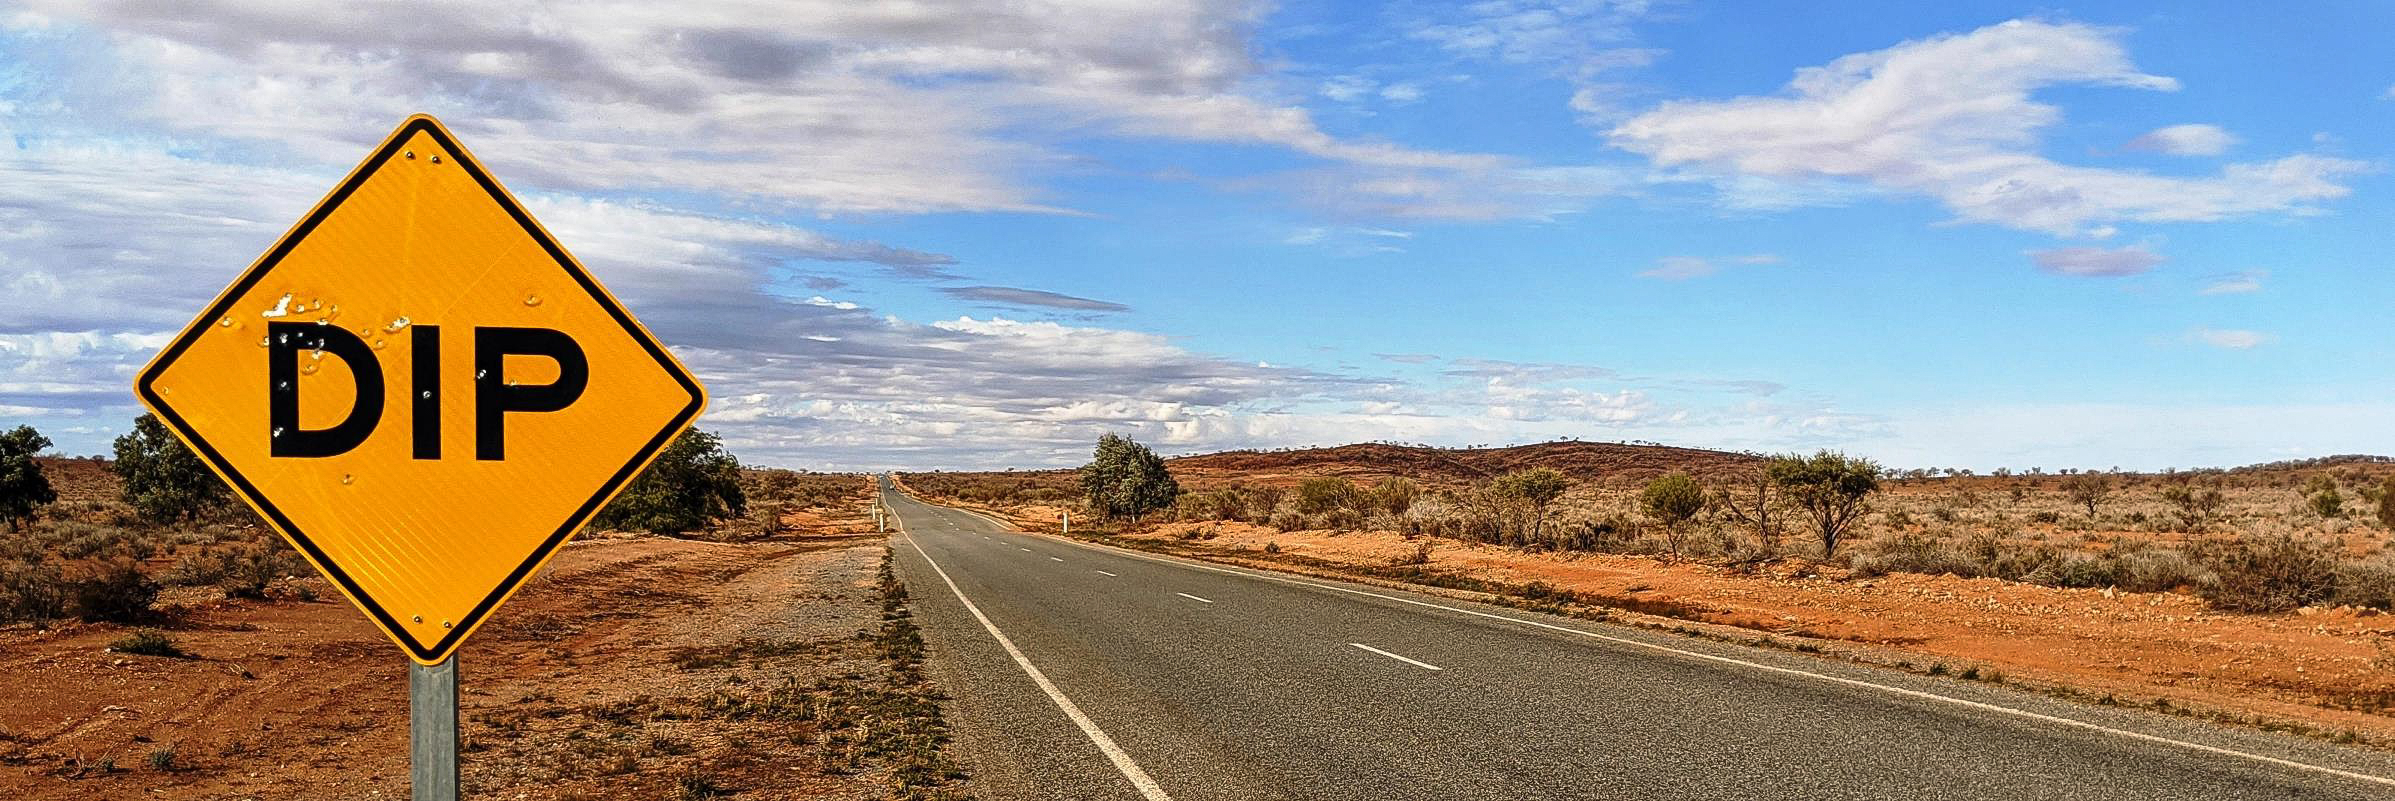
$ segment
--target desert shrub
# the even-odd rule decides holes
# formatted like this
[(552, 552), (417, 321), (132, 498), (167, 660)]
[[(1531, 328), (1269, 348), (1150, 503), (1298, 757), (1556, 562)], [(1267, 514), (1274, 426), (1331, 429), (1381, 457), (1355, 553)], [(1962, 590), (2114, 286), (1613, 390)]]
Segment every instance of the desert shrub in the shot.
[(2377, 520), (2382, 528), (2395, 530), (2395, 476), (2389, 476), (2381, 486), (2377, 494)]
[(712, 520), (745, 516), (747, 501), (740, 482), (740, 464), (714, 434), (694, 428), (686, 431), (665, 448), (644, 471), (593, 519), (592, 526), (620, 530), (641, 530), (661, 534), (677, 534), (702, 529)]
[(0, 562), (0, 622), (27, 621), (39, 623), (60, 618), (66, 614), (67, 586), (58, 567), (41, 561), (10, 561)]
[(1183, 497), (1186, 513), (1195, 519), (1228, 521), (1245, 519), (1248, 511), (1248, 503), (1244, 493), (1236, 489), (1223, 489)]
[(153, 413), (137, 417), (132, 431), (114, 440), (115, 461), (112, 466), (121, 481), (123, 500), (146, 519), (156, 522), (191, 521), (228, 505), (230, 490), (190, 449), (172, 435)]
[(2136, 592), (2164, 592), (2186, 587), (2202, 587), (2215, 579), (2203, 566), (2183, 552), (2169, 548), (2151, 547), (2118, 552), (2108, 556), (2119, 564), (2117, 586), (2124, 590)]
[(143, 574), (135, 562), (121, 559), (105, 562), (68, 583), (66, 593), (68, 602), (76, 616), (87, 622), (138, 622), (149, 618), (160, 587)]
[(1080, 479), (1088, 505), (1109, 519), (1128, 517), (1135, 522), (1148, 513), (1170, 507), (1178, 499), (1180, 488), (1161, 458), (1145, 446), (1124, 437), (1109, 433), (1101, 437), (1093, 453), (1093, 461), (1081, 468)]
[(2040, 524), (2056, 524), (2060, 522), (2061, 517), (2059, 513), (2051, 510), (2041, 510), (2031, 513), (2028, 517), (2029, 522)]
[(1878, 464), (1867, 459), (1822, 449), (1811, 456), (1791, 454), (1774, 457), (1766, 466), (1766, 473), (1812, 524), (1821, 546), (1823, 558), (1834, 557), (1842, 534), (1867, 510), (1866, 499), (1879, 489), (1878, 478), (1882, 470)]
[(214, 584), (230, 598), (262, 599), (266, 597), (266, 590), (275, 581), (297, 571), (302, 564), (289, 549), (271, 543), (267, 545), (242, 547), (222, 551), (219, 557), (221, 569)]
[(97, 525), (78, 521), (59, 521), (52, 525), (46, 536), (55, 543), (55, 552), (63, 559), (86, 559), (110, 557), (119, 557), (139, 560), (148, 558), (155, 553), (156, 547), (150, 538), (140, 533), (118, 527)]
[(2343, 516), (2343, 496), (2332, 486), (2320, 490), (2308, 496), (2306, 500), (2308, 506), (2313, 513), (2324, 518), (2335, 518)]
[(33, 457), (52, 443), (30, 426), (21, 425), (11, 430), (0, 433), (0, 522), (5, 522), (12, 531), (18, 528), (41, 507), (56, 501), (56, 493)]
[(2063, 492), (2070, 502), (2085, 508), (2087, 519), (2091, 522), (2097, 519), (2100, 506), (2112, 492), (2113, 484), (2107, 476), (2095, 473), (2083, 473), (2062, 478), (2061, 485)]
[(117, 640), (109, 646), (113, 652), (173, 658), (189, 658), (193, 655), (182, 649), (172, 637), (156, 629), (143, 628), (131, 633)]
[(1368, 502), (1366, 495), (1347, 479), (1335, 477), (1325, 477), (1305, 480), (1297, 489), (1294, 505), (1297, 511), (1310, 515), (1320, 515), (1334, 510), (1359, 508)]
[(2216, 486), (2200, 486), (2192, 482), (2194, 477), (2181, 475), (2164, 487), (2161, 496), (2164, 501), (2172, 505), (2177, 513), (2180, 531), (2197, 531), (2204, 527), (2226, 502), (2225, 494)]
[(1421, 495), (1419, 485), (1410, 479), (1399, 477), (1389, 477), (1377, 482), (1371, 492), (1371, 499), (1379, 508), (1392, 515), (1405, 515)]
[(1414, 548), (1409, 552), (1399, 557), (1395, 562), (1399, 565), (1424, 565), (1432, 562), (1433, 545), (1428, 541), (1421, 541), (1416, 543)]
[(1363, 529), (1365, 518), (1363, 513), (1352, 507), (1341, 507), (1328, 510), (1316, 516), (1316, 528), (1345, 531)]
[(2338, 567), (2334, 599), (2337, 604), (2386, 610), (2395, 608), (2395, 556), (2383, 554), (2374, 560), (2346, 563)]
[(1311, 528), (1309, 516), (1292, 510), (1281, 510), (1276, 512), (1269, 518), (1268, 525), (1273, 528), (1283, 532), (1303, 530)]
[(1935, 575), (1950, 573), (1960, 576), (1973, 577), (1980, 575), (1979, 567), (1943, 539), (1916, 533), (1907, 532), (1890, 537), (1869, 541), (1850, 557), (1849, 564), (1858, 576), (1871, 577), (1897, 572), (1917, 573)]
[(2216, 579), (2198, 590), (2215, 608), (2244, 612), (2282, 612), (2324, 601), (2336, 593), (2338, 562), (2331, 548), (2323, 544), (2286, 537), (2211, 543), (2200, 556)]
[(1542, 541), (1549, 508), (1569, 488), (1569, 482), (1560, 471), (1546, 467), (1535, 467), (1502, 474), (1492, 481), (1486, 493), (1490, 499), (1512, 506), (1518, 515), (1528, 518), (1529, 525), (1505, 527), (1500, 533), (1500, 540), (1509, 545), (1533, 545)]
[(1684, 472), (1671, 472), (1650, 481), (1643, 489), (1639, 497), (1640, 507), (1663, 528), (1673, 554), (1677, 555), (1681, 552), (1686, 524), (1707, 506), (1706, 490), (1693, 478)]

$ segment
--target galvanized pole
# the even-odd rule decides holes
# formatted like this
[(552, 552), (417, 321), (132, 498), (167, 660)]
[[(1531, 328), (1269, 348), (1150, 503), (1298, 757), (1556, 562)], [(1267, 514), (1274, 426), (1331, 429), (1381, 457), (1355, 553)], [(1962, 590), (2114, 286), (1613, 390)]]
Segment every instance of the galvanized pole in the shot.
[(439, 665), (431, 667), (410, 663), (411, 712), (411, 788), (413, 801), (457, 801), (459, 792), (457, 658), (453, 655)]

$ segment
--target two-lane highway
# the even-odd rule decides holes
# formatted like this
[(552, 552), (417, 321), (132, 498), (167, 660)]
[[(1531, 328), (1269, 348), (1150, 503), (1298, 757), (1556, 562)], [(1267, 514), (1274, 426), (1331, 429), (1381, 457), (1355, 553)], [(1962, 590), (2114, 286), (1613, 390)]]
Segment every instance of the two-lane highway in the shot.
[(931, 675), (953, 699), (949, 714), (981, 797), (993, 799), (1856, 799), (2395, 799), (2395, 761), (2376, 753), (2118, 709), (2083, 706), (1966, 682), (1933, 679), (1372, 587), (1199, 564), (1017, 532), (977, 514), (920, 502), (888, 486), (881, 495), (902, 529), (891, 543), (931, 650)]

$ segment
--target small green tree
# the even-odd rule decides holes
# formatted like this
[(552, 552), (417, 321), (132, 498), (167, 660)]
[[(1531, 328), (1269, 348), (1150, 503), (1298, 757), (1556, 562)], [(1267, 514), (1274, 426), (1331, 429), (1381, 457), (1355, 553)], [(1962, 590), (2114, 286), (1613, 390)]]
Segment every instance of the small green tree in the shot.
[(1706, 508), (1708, 501), (1705, 489), (1692, 477), (1684, 472), (1672, 472), (1659, 477), (1648, 483), (1639, 496), (1641, 507), (1664, 528), (1674, 557), (1679, 556), (1686, 524)]
[(691, 428), (666, 447), (640, 476), (618, 495), (593, 521), (592, 526), (620, 530), (643, 530), (659, 534), (677, 534), (702, 529), (712, 520), (745, 516), (748, 503), (740, 484), (740, 465), (736, 458), (722, 448), (719, 437), (709, 432)]
[(154, 414), (145, 413), (135, 420), (132, 431), (113, 440), (115, 459), (112, 468), (121, 480), (123, 500), (145, 518), (158, 523), (190, 522), (229, 503), (230, 489), (185, 444), (173, 436)]
[(1503, 474), (1492, 482), (1491, 490), (1497, 497), (1526, 505), (1531, 522), (1527, 540), (1535, 542), (1540, 538), (1549, 507), (1559, 498), (1570, 484), (1561, 472), (1549, 467), (1537, 467)]
[(1110, 519), (1129, 518), (1136, 522), (1147, 513), (1169, 507), (1178, 499), (1179, 487), (1161, 458), (1148, 448), (1125, 437), (1109, 433), (1101, 437), (1093, 453), (1093, 461), (1081, 469), (1081, 482), (1089, 508)]
[(33, 457), (52, 444), (30, 426), (21, 425), (0, 435), (0, 519), (7, 522), (11, 530), (19, 529), (35, 510), (56, 500), (56, 494)]
[(2066, 496), (2074, 503), (2085, 507), (2089, 521), (2093, 523), (2097, 518), (2099, 505), (2111, 494), (2113, 487), (2106, 475), (2090, 472), (2066, 477), (2061, 482), (2061, 487)]
[(1811, 456), (1792, 454), (1775, 457), (1765, 468), (1772, 480), (1813, 524), (1822, 546), (1824, 559), (1834, 556), (1836, 547), (1847, 529), (1867, 511), (1866, 498), (1879, 489), (1880, 466), (1871, 460), (1822, 449)]

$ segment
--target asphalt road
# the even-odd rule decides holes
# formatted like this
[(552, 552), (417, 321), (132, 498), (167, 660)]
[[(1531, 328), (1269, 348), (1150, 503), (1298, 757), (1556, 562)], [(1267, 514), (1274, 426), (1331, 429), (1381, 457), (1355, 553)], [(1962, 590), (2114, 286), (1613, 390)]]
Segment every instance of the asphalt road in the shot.
[(1193, 563), (1007, 530), (987, 517), (918, 501), (887, 487), (882, 497), (904, 529), (891, 543), (929, 646), (931, 675), (948, 693), (957, 746), (983, 799), (1226, 799), (1973, 799), (2395, 799), (2395, 759), (2373, 752), (2124, 709), (2080, 705), (1965, 681), (1932, 678), (1373, 587)]

